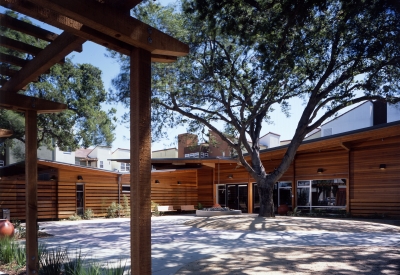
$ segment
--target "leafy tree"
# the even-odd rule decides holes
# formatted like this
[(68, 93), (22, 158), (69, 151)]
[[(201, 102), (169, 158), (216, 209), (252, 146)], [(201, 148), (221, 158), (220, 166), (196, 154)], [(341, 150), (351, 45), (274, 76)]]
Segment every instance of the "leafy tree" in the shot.
[[(71, 59), (67, 59), (63, 65), (57, 64), (51, 68), (49, 74), (42, 74), (36, 82), (29, 84), (27, 90), (19, 93), (31, 96), (67, 104), (68, 110), (59, 113), (38, 115), (38, 145), (45, 145), (51, 149), (55, 145), (64, 150), (69, 149), (73, 150), (81, 146), (86, 147), (93, 145), (103, 144), (110, 145), (114, 139), (114, 127), (116, 109), (112, 109), (107, 112), (103, 110), (101, 104), (106, 102), (106, 94), (101, 77), (101, 70), (89, 64), (74, 64)], [(22, 114), (7, 110), (1, 110), (0, 127), (13, 130), (15, 134), (9, 138), (1, 140), (3, 146), (11, 146), (13, 138), (24, 142), (25, 122)], [(1, 26), (0, 30), (2, 35), (42, 48), (46, 46), (46, 42)], [(32, 59), (30, 55), (0, 47), (0, 51), (25, 59)], [(11, 16), (18, 17), (14, 12), (6, 12)], [(7, 64), (1, 65), (19, 69)], [(27, 22), (32, 23), (26, 18), (21, 19)]]
[[(324, 121), (349, 105), (367, 100), (380, 100), (392, 103), (399, 102), (400, 50), (400, 18), (399, 7), (396, 1), (341, 1), (337, 0), (317, 1), (263, 1), (241, 0), (229, 1), (198, 0), (181, 2), (184, 13), (174, 12), (174, 19), (180, 23), (173, 26), (167, 25), (166, 29), (182, 28), (181, 32), (175, 31), (176, 37), (190, 44), (190, 55), (169, 66), (153, 65), (152, 108), (153, 134), (162, 133), (160, 129), (182, 123), (188, 123), (190, 130), (200, 131), (205, 127), (211, 129), (236, 150), (239, 160), (256, 181), (260, 196), (260, 216), (274, 217), (273, 186), (291, 165), (297, 150), (306, 135), (319, 126)], [(269, 114), (278, 106), (288, 115), (291, 109), (288, 100), (297, 96), (304, 100), (304, 108), (291, 142), (279, 166), (268, 174), (260, 158), (259, 138), (262, 128), (270, 119)], [(114, 95), (126, 98), (127, 78), (117, 78), (114, 83), (117, 90)], [(152, 21), (153, 25), (173, 23), (162, 19), (164, 10), (159, 6), (161, 17)], [(214, 126), (216, 121), (222, 121), (226, 125), (223, 133)], [(233, 141), (227, 138), (224, 132), (229, 132), (238, 138)], [(252, 160), (247, 162), (242, 152), (243, 146)], [(146, 17), (146, 13), (136, 11), (135, 15)], [(155, 5), (150, 3), (146, 7), (150, 9)], [(121, 68), (124, 73), (127, 66)]]

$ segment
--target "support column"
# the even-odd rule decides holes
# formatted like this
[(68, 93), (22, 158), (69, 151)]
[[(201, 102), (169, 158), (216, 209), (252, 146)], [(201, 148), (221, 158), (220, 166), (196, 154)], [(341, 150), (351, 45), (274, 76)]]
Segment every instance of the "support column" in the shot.
[(26, 251), (27, 259), (26, 263), (28, 275), (38, 275), (38, 250), (37, 227), (37, 153), (37, 111), (25, 111), (25, 177), (26, 175), (25, 184), (26, 210)]
[(150, 108), (151, 88), (151, 57), (150, 52), (135, 47), (131, 52), (130, 59), (130, 148), (131, 160), (130, 164), (131, 208), (131, 274), (151, 275), (151, 112)]

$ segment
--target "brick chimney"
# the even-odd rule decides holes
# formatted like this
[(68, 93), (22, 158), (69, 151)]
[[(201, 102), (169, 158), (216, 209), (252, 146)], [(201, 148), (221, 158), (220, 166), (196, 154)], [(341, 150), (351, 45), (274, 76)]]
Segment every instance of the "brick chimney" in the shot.
[(184, 148), (198, 145), (198, 136), (194, 134), (186, 133), (184, 134), (182, 134), (178, 135), (178, 158), (184, 158)]

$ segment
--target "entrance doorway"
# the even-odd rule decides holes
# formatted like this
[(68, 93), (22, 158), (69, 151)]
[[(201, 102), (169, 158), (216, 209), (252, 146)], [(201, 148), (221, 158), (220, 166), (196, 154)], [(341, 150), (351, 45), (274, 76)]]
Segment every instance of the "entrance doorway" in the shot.
[(76, 214), (82, 216), (84, 213), (84, 185), (82, 184), (77, 184), (76, 187)]
[(217, 186), (217, 203), (224, 207), (229, 207), (229, 208), (242, 211), (242, 213), (248, 213), (248, 184), (237, 184), (221, 185), (221, 184)]

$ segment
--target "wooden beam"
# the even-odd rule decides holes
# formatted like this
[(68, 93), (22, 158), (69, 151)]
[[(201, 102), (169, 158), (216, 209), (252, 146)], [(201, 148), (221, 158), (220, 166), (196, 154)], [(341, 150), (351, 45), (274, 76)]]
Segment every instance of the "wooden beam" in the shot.
[(131, 70), (130, 75), (130, 137), (131, 157), (130, 186), (131, 216), (131, 274), (151, 275), (151, 167), (151, 119), (150, 115), (151, 81), (151, 57), (150, 53), (142, 49), (134, 48), (132, 52), (130, 60), (130, 66)]
[(34, 111), (38, 113), (53, 113), (60, 112), (67, 109), (67, 105), (60, 103), (38, 98), (19, 94), (8, 94), (0, 92), (0, 108), (12, 110), (17, 111)]
[(2, 138), (9, 137), (13, 135), (13, 131), (12, 130), (4, 129), (0, 129), (0, 138)]
[(18, 51), (24, 53), (30, 54), (35, 56), (36, 55), (41, 51), (42, 51), (42, 48), (41, 48), (24, 43), (7, 37), (1, 36), (0, 42), (0, 46), (1, 46)]
[(38, 211), (37, 194), (37, 112), (29, 110), (25, 112), (25, 176), (26, 185), (25, 183), (26, 213), (26, 270), (28, 275), (38, 275), (38, 250), (37, 227), (37, 215)]
[(100, 32), (112, 37), (116, 38), (132, 46), (144, 49), (154, 54), (177, 56), (184, 56), (188, 54), (189, 49), (187, 45), (172, 37), (124, 13), (119, 10), (95, 1), (85, 0), (71, 0), (67, 1), (57, 0), (31, 0), (29, 1), (39, 6), (44, 7), (66, 16)]
[(29, 60), (22, 59), (14, 56), (1, 53), (0, 54), (0, 62), (6, 63), (9, 64), (16, 66), (21, 67), (25, 66), (29, 61)]
[(50, 44), (43, 50), (33, 59), (27, 64), (10, 80), (0, 89), (0, 91), (12, 92), (16, 93), (23, 87), (30, 83), (34, 79), (36, 78), (46, 71), (58, 61), (63, 58), (74, 50), (78, 46), (85, 42), (85, 40), (79, 37), (77, 37), (68, 33), (64, 32), (54, 41)]
[(52, 32), (28, 23), (7, 15), (5, 14), (0, 14), (0, 17), (1, 25), (8, 28), (24, 33), (43, 40), (48, 42), (52, 42), (56, 39), (58, 35)]
[(350, 151), (351, 147), (351, 143), (349, 142), (341, 142), (340, 145), (342, 147), (347, 151)]
[[(0, 0), (0, 4), (3, 6), (19, 12), (36, 19), (64, 30), (70, 33), (108, 48), (129, 56), (132, 48), (132, 46), (124, 42), (93, 29), (77, 21), (55, 12), (36, 5), (30, 2), (18, 0), (11, 1), (9, 0)], [(159, 55), (157, 54), (152, 54), (152, 62), (169, 63), (176, 61), (176, 57)]]
[(8, 76), (10, 77), (14, 75), (19, 71), (8, 67), (4, 65), (0, 65), (0, 75)]
[(116, 8), (117, 9), (121, 9), (119, 10), (126, 11), (129, 15), (130, 10), (136, 6), (138, 4), (142, 2), (142, 0), (105, 0), (104, 3), (111, 6)]

